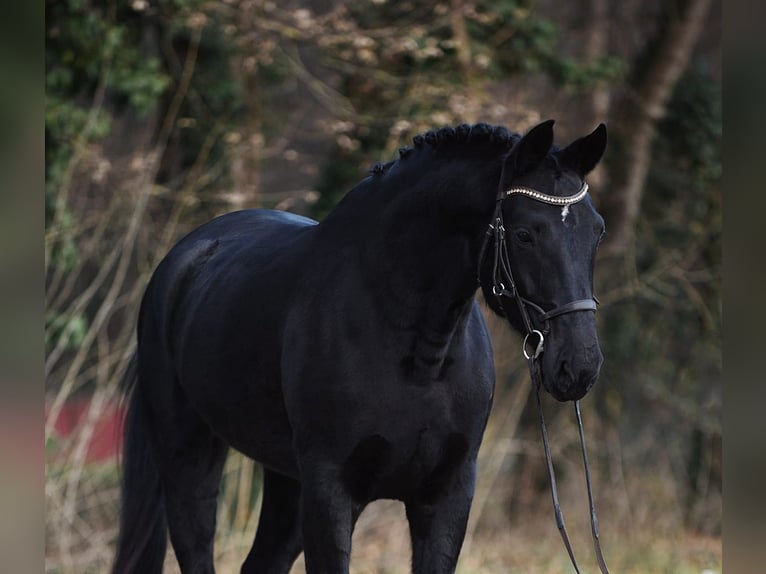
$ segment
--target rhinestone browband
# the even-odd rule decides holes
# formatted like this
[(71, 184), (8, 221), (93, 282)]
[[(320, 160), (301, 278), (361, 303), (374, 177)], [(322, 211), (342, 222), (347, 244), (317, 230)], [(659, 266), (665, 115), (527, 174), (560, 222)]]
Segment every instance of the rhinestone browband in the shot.
[(505, 198), (515, 194), (520, 194), (548, 204), (560, 206), (567, 206), (578, 202), (585, 197), (588, 191), (588, 184), (584, 181), (581, 189), (574, 195), (561, 197), (544, 194), (531, 188), (521, 187), (515, 187), (505, 191)]

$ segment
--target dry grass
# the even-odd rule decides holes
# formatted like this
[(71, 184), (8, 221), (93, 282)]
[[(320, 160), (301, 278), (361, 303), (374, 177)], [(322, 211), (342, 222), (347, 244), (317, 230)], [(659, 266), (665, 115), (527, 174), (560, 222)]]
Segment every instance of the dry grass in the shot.
[[(631, 574), (659, 573), (682, 574), (721, 573), (722, 547), (720, 537), (696, 535), (683, 531), (667, 485), (657, 484), (647, 490), (647, 484), (636, 480), (630, 486), (629, 494), (634, 505), (646, 504), (654, 509), (665, 508), (660, 515), (648, 511), (633, 522), (619, 510), (620, 504), (609, 505), (614, 494), (601, 489), (600, 510), (601, 537), (606, 558), (612, 572)], [(492, 500), (480, 517), (462, 552), (458, 572), (464, 574), (489, 574), (515, 572), (546, 574), (572, 572), (555, 526), (547, 492), (527, 503), (525, 511), (509, 515), (507, 505), (501, 500)], [(112, 555), (116, 530), (117, 494), (112, 473), (94, 473), (90, 480), (92, 484), (102, 483), (105, 489), (100, 492), (86, 490), (76, 519), (68, 535), (49, 524), (46, 569), (48, 573), (71, 572), (82, 573), (107, 571)], [(409, 536), (403, 506), (399, 502), (385, 500), (372, 503), (360, 517), (353, 539), (352, 573), (399, 573), (409, 571)], [(584, 573), (598, 571), (591, 546), (587, 509), (580, 493), (566, 485), (562, 493), (570, 536)], [(257, 514), (256, 508), (246, 527), (238, 531), (224, 527), (220, 530), (216, 548), (216, 563), (221, 573), (237, 572), (252, 542)], [(170, 549), (165, 572), (179, 572)], [(220, 512), (221, 523), (231, 518), (232, 509), (223, 505)], [(292, 574), (305, 573), (302, 556), (291, 570)], [(71, 545), (66, 549), (61, 545), (62, 539), (68, 539)]]
[[(525, 402), (527, 383), (522, 382), (510, 389), (500, 389), (482, 448), (476, 495), (458, 571), (462, 574), (488, 574), (516, 572), (547, 574), (572, 572), (556, 528), (550, 505), (539, 440), (517, 438), (520, 407)], [(720, 537), (695, 535), (684, 530), (681, 492), (669, 475), (627, 465), (624, 473), (616, 472), (600, 453), (609, 451), (602, 441), (590, 436), (592, 457), (596, 461), (594, 477), (603, 549), (611, 571), (624, 574), (639, 573), (697, 574), (722, 572), (722, 550)], [(48, 465), (46, 480), (47, 510), (46, 571), (52, 573), (106, 572), (112, 556), (118, 512), (118, 474), (114, 466), (77, 466), (70, 460)], [(250, 485), (258, 482), (259, 468), (235, 452), (227, 461), (220, 504), (216, 562), (221, 573), (237, 572), (253, 540), (260, 501)], [(352, 573), (397, 573), (409, 571), (409, 538), (403, 506), (396, 501), (377, 501), (362, 513), (353, 537)], [(572, 542), (584, 572), (597, 572), (590, 534), (585, 486), (576, 445), (576, 430), (567, 417), (552, 416), (550, 428), (559, 480), (560, 496)], [(165, 571), (179, 572), (170, 549)], [(301, 557), (291, 572), (297, 574), (305, 572)], [(75, 495), (65, 495), (73, 487)]]

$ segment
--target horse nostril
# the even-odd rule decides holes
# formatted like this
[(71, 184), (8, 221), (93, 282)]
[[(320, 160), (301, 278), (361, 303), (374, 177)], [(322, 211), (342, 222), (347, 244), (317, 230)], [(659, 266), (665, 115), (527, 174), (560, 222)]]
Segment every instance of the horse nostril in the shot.
[(590, 366), (566, 359), (562, 359), (559, 363), (557, 371), (558, 379), (560, 383), (560, 388), (564, 390), (576, 387), (585, 386), (589, 388), (599, 369), (596, 367), (595, 372)]
[(559, 365), (558, 373), (561, 380), (566, 380), (569, 386), (576, 378), (573, 370), (569, 361), (567, 360), (562, 360)]
[[(603, 358), (598, 343), (591, 345), (582, 345), (577, 353), (559, 353), (548, 366), (548, 370), (544, 372), (543, 381), (547, 391), (560, 401), (569, 401), (581, 399), (596, 382)], [(546, 372), (550, 376), (545, 376)]]
[(588, 364), (594, 364), (598, 364), (597, 371), (603, 361), (603, 357), (598, 343), (593, 344), (584, 346), (584, 353), (585, 359)]

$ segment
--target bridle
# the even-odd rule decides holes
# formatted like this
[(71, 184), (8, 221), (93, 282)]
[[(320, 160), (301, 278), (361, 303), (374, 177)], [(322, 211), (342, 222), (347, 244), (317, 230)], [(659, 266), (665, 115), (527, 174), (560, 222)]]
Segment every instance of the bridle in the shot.
[[(514, 187), (508, 190), (502, 190), (498, 193), (493, 220), (489, 225), (484, 243), (481, 250), (479, 265), (481, 270), (490, 239), (494, 239), (494, 256), (492, 274), (493, 282), (492, 291), (504, 313), (509, 317), (503, 301), (510, 298), (516, 302), (528, 336), (534, 334), (538, 336), (537, 355), (541, 354), (544, 337), (550, 330), (550, 319), (572, 312), (583, 311), (596, 311), (598, 302), (595, 297), (573, 301), (545, 311), (538, 305), (521, 295), (516, 287), (511, 267), (505, 236), (506, 231), (504, 226), (502, 208), (503, 201), (513, 195), (523, 195), (544, 203), (565, 208), (580, 201), (587, 195), (588, 185), (584, 181), (581, 189), (574, 195), (562, 197), (548, 195), (527, 187)], [(539, 316), (540, 321), (545, 324), (542, 331), (535, 329), (529, 315), (528, 309), (534, 310)], [(526, 341), (523, 350), (526, 356)]]
[[(561, 197), (549, 195), (527, 187), (514, 187), (508, 190), (500, 189), (497, 195), (495, 211), (480, 251), (478, 276), (481, 283), (481, 274), (490, 241), (494, 241), (494, 254), (492, 270), (492, 293), (507, 319), (511, 318), (505, 304), (511, 298), (517, 307), (525, 329), (525, 335), (522, 348), (534, 385), (555, 516), (557, 526), (576, 573), (580, 573), (566, 529), (558, 498), (555, 476), (540, 395), (542, 379), (538, 358), (544, 349), (544, 338), (550, 331), (550, 320), (565, 314), (583, 311), (596, 311), (598, 302), (595, 297), (572, 301), (547, 311), (520, 294), (513, 277), (512, 268), (505, 238), (506, 231), (504, 225), (502, 207), (504, 200), (513, 195), (522, 195), (543, 203), (565, 208), (580, 201), (588, 194), (588, 184), (583, 182), (581, 189), (573, 195)], [(600, 545), (598, 525), (593, 498), (590, 472), (579, 401), (574, 403), (584, 465), (590, 512), (591, 528), (597, 560), (602, 574), (609, 574)], [(530, 317), (529, 309), (538, 314), (542, 329), (536, 329)], [(538, 341), (533, 345), (529, 337), (535, 337)]]

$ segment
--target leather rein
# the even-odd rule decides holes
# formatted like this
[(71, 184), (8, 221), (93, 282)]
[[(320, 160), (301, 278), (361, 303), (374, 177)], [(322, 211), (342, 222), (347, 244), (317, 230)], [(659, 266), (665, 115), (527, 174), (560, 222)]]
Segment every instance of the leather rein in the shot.
[[(505, 315), (509, 319), (506, 303), (510, 298), (515, 302), (523, 322), (526, 333), (523, 343), (523, 353), (528, 365), (535, 390), (537, 405), (556, 522), (560, 534), (576, 573), (580, 572), (565, 526), (563, 514), (559, 503), (556, 482), (540, 394), (542, 376), (538, 358), (544, 350), (544, 338), (550, 331), (550, 320), (567, 313), (585, 311), (596, 311), (598, 302), (596, 298), (575, 300), (545, 312), (541, 307), (520, 294), (513, 277), (505, 236), (506, 232), (503, 219), (502, 206), (504, 200), (512, 195), (522, 195), (547, 204), (566, 208), (586, 197), (588, 184), (584, 182), (577, 194), (564, 197), (547, 195), (530, 188), (516, 187), (498, 192), (493, 220), (489, 225), (480, 253), (479, 262), (479, 278), (489, 242), (494, 241), (494, 254), (492, 272), (492, 292)], [(590, 512), (591, 529), (596, 556), (602, 574), (609, 574), (601, 548), (596, 514), (592, 491), (592, 485), (579, 401), (574, 402), (585, 472)], [(544, 325), (541, 330), (536, 329), (530, 318), (529, 309), (535, 311)]]

